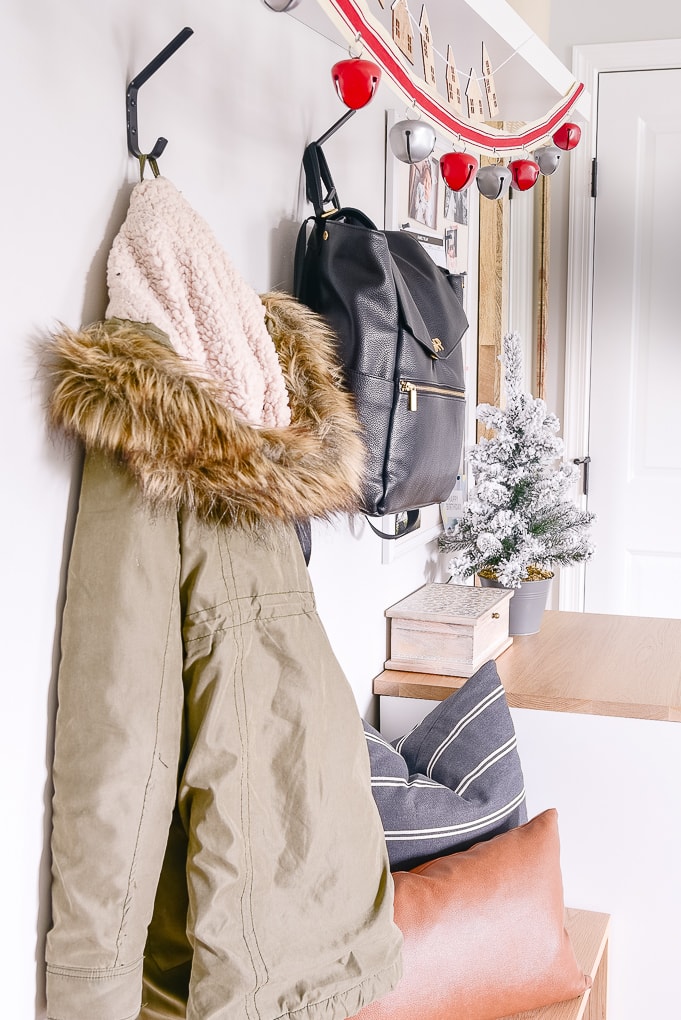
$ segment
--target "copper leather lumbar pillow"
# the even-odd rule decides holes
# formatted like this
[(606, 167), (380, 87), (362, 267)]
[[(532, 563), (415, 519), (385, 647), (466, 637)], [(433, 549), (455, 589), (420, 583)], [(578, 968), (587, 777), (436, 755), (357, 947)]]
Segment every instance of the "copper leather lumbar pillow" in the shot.
[(557, 814), (552, 808), (519, 827), (464, 851), (437, 858), (407, 872), (395, 872), (395, 919), (404, 934), (403, 977), (392, 992), (361, 1010), (357, 1017), (366, 1020), (492, 1020), (579, 996), (592, 982), (578, 964), (564, 924), (564, 907)]

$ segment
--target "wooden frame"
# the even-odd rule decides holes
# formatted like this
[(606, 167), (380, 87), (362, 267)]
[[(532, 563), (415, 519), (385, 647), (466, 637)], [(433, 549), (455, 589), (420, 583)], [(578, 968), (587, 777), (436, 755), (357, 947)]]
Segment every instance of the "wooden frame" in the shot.
[(537, 191), (535, 205), (535, 225), (534, 234), (536, 258), (535, 263), (536, 307), (535, 354), (535, 397), (546, 399), (546, 374), (548, 347), (548, 303), (550, 263), (549, 259), (550, 245), (550, 206), (551, 178), (542, 175), (536, 186)]
[[(477, 402), (500, 406), (502, 373), (499, 361), (503, 336), (508, 331), (518, 331), (523, 346), (526, 388), (536, 396), (545, 398), (545, 378), (548, 349), (549, 216), (550, 178), (542, 175), (531, 193), (513, 192), (494, 202), (480, 196), (479, 300), (478, 321), (479, 337)], [(483, 156), (482, 165), (496, 162)], [(478, 436), (485, 433), (479, 426)]]
[[(501, 399), (501, 366), (499, 360), (503, 335), (508, 327), (509, 273), (509, 198), (507, 194), (501, 199), (492, 201), (479, 196), (479, 275), (477, 403), (488, 403), (499, 406)], [(481, 161), (483, 166), (497, 161), (484, 156)], [(478, 439), (485, 431), (479, 423), (477, 429)]]

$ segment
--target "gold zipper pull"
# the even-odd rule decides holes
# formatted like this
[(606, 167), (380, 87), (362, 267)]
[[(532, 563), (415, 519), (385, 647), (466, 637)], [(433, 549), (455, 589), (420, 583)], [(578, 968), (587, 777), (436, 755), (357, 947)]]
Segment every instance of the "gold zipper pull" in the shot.
[(404, 380), (400, 380), (400, 388), (402, 392), (408, 393), (408, 407), (409, 411), (417, 411), (417, 402), (418, 396), (416, 387), (414, 384)]

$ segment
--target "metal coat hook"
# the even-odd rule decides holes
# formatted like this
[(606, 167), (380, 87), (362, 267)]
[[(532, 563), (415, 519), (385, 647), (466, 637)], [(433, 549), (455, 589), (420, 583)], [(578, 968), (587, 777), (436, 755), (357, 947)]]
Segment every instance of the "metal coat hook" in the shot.
[(341, 127), (358, 111), (355, 109), (349, 109), (322, 135), (316, 141), (316, 145), (322, 145), (326, 141)]
[(130, 81), (126, 94), (127, 126), (127, 139), (129, 152), (140, 160), (142, 176), (144, 171), (144, 165), (147, 158), (155, 176), (158, 172), (156, 162), (164, 150), (167, 144), (167, 139), (161, 136), (157, 140), (150, 153), (143, 154), (139, 146), (138, 133), (137, 100), (138, 90), (176, 51), (193, 33), (193, 29), (186, 27), (179, 32), (163, 50)]

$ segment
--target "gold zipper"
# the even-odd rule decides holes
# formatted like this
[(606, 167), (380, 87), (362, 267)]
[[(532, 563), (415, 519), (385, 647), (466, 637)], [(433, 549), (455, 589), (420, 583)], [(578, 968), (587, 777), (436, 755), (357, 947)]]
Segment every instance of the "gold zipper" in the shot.
[(405, 380), (400, 380), (399, 386), (401, 392), (404, 392), (408, 393), (408, 407), (410, 411), (415, 411), (417, 408), (417, 390), (415, 385)]
[(461, 398), (465, 396), (463, 391), (421, 383), (416, 384), (403, 379), (399, 382), (400, 391), (408, 394), (408, 409), (411, 411), (416, 411), (418, 402), (418, 392), (432, 393), (447, 396), (451, 396)]

